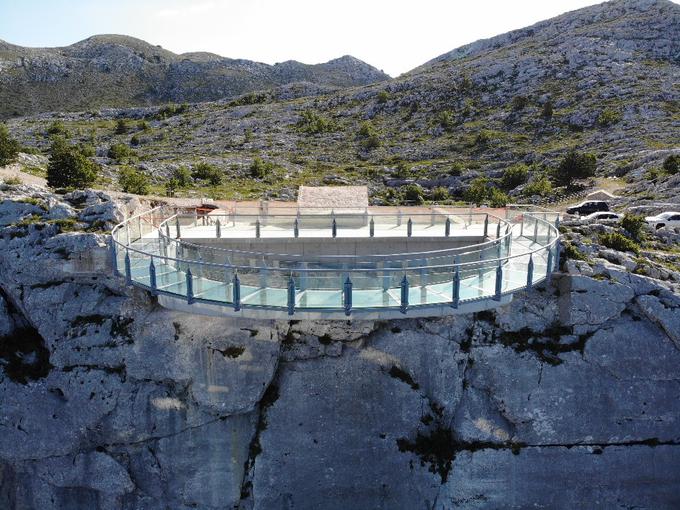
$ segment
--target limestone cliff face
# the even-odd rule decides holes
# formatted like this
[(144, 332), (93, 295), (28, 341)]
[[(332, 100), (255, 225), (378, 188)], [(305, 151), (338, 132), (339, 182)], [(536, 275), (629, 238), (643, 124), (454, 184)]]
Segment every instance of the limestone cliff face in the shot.
[(171, 509), (522, 508), (576, 508), (589, 505), (607, 508), (672, 508), (680, 505), (680, 375), (680, 297), (670, 284), (625, 272), (624, 268), (601, 260), (589, 267), (569, 261), (552, 286), (526, 293), (498, 311), (438, 320), (403, 320), (386, 323), (259, 322), (201, 317), (163, 310), (148, 294), (129, 288), (108, 273), (107, 237), (101, 231), (139, 204), (113, 204), (104, 193), (79, 192), (59, 197), (18, 185), (0, 190), (0, 507), (11, 509)]

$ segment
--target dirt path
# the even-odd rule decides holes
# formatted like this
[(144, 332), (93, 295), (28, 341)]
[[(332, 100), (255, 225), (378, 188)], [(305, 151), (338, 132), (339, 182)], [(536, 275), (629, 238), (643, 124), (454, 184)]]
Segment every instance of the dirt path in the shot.
[(42, 187), (47, 187), (47, 182), (44, 178), (32, 175), (21, 170), (21, 164), (15, 163), (4, 167), (0, 167), (0, 178), (19, 178), (24, 184)]

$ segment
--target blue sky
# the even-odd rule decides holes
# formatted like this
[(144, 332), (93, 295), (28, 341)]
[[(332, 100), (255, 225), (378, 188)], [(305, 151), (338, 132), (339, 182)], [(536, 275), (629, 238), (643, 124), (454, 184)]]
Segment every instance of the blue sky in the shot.
[(317, 64), (349, 53), (395, 76), (463, 44), (525, 26), (596, 2), (592, 0), (351, 0), (333, 1), (311, 0), (80, 0), (0, 0), (0, 39), (15, 44), (35, 47), (68, 45), (95, 34), (114, 33), (134, 36), (178, 53), (190, 51), (207, 51), (233, 58), (244, 58), (270, 63), (292, 59)]

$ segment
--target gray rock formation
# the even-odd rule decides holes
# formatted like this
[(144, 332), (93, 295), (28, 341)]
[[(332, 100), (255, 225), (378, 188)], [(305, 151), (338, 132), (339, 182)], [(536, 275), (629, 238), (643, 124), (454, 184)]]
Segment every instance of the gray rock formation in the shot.
[(680, 393), (678, 329), (680, 299), (665, 282), (631, 274), (612, 264), (583, 272), (569, 264), (570, 272), (557, 275), (553, 286), (529, 292), (497, 311), (437, 320), (401, 320), (388, 323), (261, 322), (201, 317), (164, 310), (146, 293), (131, 289), (110, 275), (105, 235), (61, 231), (43, 207), (30, 222), (22, 222), (24, 201), (38, 195), (53, 208), (73, 208), (87, 227), (82, 211), (96, 206), (117, 218), (132, 212), (102, 194), (80, 193), (59, 197), (18, 185), (0, 191), (0, 214), (15, 221), (0, 228), (0, 430), (0, 507), (10, 509), (127, 509), (420, 508), (572, 508), (587, 505), (602, 507), (674, 508), (680, 505)]

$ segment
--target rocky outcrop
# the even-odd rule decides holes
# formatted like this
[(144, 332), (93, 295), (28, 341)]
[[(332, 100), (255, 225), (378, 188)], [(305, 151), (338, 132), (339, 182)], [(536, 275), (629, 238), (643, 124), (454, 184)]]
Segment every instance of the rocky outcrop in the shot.
[[(432, 320), (402, 320), (380, 323), (247, 321), (199, 316), (163, 310), (149, 294), (127, 287), (109, 272), (105, 234), (81, 232), (90, 226), (82, 212), (93, 206), (125, 216), (132, 209), (93, 192), (56, 196), (44, 192), (40, 199), (56, 208), (73, 209), (79, 231), (63, 232), (48, 210), (17, 212), (16, 206), (1, 205), (16, 216), (13, 223), (0, 227), (0, 356), (0, 507), (11, 509), (127, 509), (416, 508), (572, 508), (588, 504), (604, 507), (674, 508), (680, 504), (680, 420), (677, 329), (679, 299), (666, 282), (627, 273), (624, 267), (608, 263), (580, 268), (570, 260), (551, 286), (536, 288), (496, 311)], [(16, 186), (0, 190), (2, 205), (36, 197), (37, 190)], [(556, 490), (556, 479), (571, 490)]]

